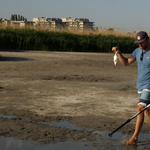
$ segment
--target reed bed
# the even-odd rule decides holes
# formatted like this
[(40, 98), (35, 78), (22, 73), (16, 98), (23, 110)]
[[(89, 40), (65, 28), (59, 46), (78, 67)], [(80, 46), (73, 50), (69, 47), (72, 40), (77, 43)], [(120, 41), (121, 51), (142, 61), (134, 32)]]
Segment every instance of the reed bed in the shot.
[(105, 29), (107, 28), (97, 28), (99, 29), (92, 31), (86, 30), (83, 32), (75, 31), (67, 31), (66, 29), (56, 30), (51, 30), (47, 28), (42, 28), (27, 26), (24, 28), (0, 27), (0, 49), (19, 50), (36, 50), (57, 51), (65, 51), (86, 52), (111, 52), (111, 47), (116, 46), (120, 48), (122, 52), (127, 53), (131, 53), (138, 45), (134, 43), (136, 32), (135, 30), (131, 31), (125, 30), (121, 30), (113, 28)]

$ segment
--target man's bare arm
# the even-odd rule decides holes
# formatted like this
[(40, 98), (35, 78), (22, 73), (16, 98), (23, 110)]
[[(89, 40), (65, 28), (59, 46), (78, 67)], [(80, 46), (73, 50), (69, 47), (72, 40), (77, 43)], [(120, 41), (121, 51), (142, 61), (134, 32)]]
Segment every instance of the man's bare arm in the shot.
[(119, 61), (125, 66), (129, 65), (136, 61), (136, 59), (131, 56), (130, 56), (127, 58), (124, 57), (118, 48), (119, 47), (113, 47), (112, 50), (113, 52), (117, 52), (118, 58), (119, 56)]

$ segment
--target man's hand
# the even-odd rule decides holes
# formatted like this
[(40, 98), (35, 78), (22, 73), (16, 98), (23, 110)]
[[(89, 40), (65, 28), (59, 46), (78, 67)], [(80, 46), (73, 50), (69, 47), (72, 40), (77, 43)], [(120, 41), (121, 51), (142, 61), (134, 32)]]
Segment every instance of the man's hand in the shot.
[(120, 51), (118, 47), (112, 47), (112, 50), (114, 53), (119, 52), (120, 54)]
[(115, 54), (117, 51), (118, 58), (119, 56), (119, 61), (125, 66), (129, 65), (137, 60), (131, 56), (130, 56), (127, 58), (124, 57), (120, 51), (118, 47), (112, 47), (112, 50)]

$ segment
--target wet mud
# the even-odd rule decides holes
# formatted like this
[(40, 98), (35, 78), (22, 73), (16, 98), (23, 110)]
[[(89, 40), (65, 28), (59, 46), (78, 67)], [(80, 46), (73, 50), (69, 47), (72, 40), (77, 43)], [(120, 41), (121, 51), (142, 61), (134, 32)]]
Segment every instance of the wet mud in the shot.
[[(79, 53), (45, 52), (23, 51), (16, 52), (10, 51), (0, 51), (1, 58), (0, 63), (0, 121), (0, 136), (5, 137), (16, 138), (42, 144), (49, 144), (71, 140), (74, 141), (87, 141), (93, 143), (87, 148), (108, 149), (114, 149), (112, 148), (123, 149), (122, 144), (115, 146), (110, 142), (117, 143), (121, 143), (120, 139), (121, 137), (114, 139), (109, 137), (108, 135), (104, 138), (102, 133), (97, 134), (93, 131), (98, 131), (103, 133), (103, 131), (111, 132), (114, 130), (135, 114), (138, 100), (136, 88), (137, 68), (135, 63), (132, 65), (124, 68), (120, 63), (115, 67), (113, 63), (113, 53)], [(136, 118), (128, 124), (121, 128), (117, 133), (113, 135), (114, 137), (118, 134), (131, 136), (134, 131)], [(62, 122), (64, 121), (72, 123), (81, 130), (68, 128), (60, 126), (51, 125), (47, 122)], [(149, 134), (150, 128), (146, 118), (140, 134)], [(103, 140), (108, 142), (104, 142), (98, 143)], [(131, 54), (125, 54), (125, 56), (129, 56)]]

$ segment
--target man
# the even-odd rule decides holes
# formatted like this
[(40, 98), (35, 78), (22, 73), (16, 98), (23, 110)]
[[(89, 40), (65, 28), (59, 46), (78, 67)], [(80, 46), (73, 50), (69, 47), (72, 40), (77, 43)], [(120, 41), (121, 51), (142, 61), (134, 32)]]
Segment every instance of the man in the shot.
[[(119, 51), (118, 47), (113, 47), (112, 50), (114, 52), (118, 51), (117, 52), (118, 58), (119, 56), (119, 61), (125, 66), (129, 65), (136, 61), (137, 61), (138, 71), (138, 75), (136, 87), (138, 90), (139, 101), (138, 104), (137, 109), (137, 113), (143, 109), (144, 107), (150, 103), (150, 51), (149, 38), (146, 32), (142, 31), (141, 31), (137, 33), (135, 42), (133, 43), (138, 43), (139, 47), (133, 51), (133, 53), (127, 58), (126, 58), (122, 55), (120, 49)], [(138, 139), (138, 135), (143, 124), (144, 120), (144, 111), (137, 116), (137, 117), (135, 129), (133, 136), (127, 141), (123, 143), (125, 144), (130, 144), (137, 143)], [(149, 108), (145, 110), (149, 124), (150, 124), (150, 106)]]

